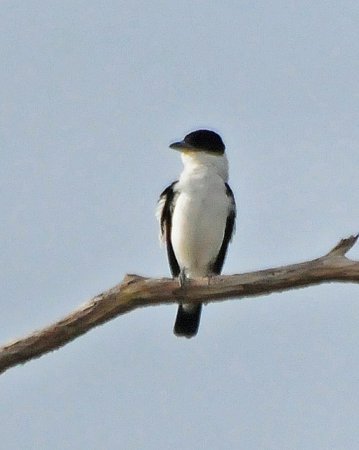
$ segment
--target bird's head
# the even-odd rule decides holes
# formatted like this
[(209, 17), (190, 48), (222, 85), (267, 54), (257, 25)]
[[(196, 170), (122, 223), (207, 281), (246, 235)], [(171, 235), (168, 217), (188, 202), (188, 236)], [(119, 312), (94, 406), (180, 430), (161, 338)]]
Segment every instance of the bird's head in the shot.
[(197, 153), (202, 152), (216, 156), (220, 156), (224, 154), (225, 150), (225, 146), (223, 142), (221, 137), (216, 133), (209, 130), (202, 129), (200, 130), (194, 131), (186, 135), (182, 141), (171, 143), (170, 148), (180, 151), (186, 154), (192, 154), (193, 156)]

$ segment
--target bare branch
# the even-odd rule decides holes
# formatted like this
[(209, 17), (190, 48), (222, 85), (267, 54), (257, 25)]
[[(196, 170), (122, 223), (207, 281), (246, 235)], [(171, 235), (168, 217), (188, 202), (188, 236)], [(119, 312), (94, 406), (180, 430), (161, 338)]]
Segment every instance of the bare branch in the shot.
[(341, 241), (330, 251), (328, 255), (335, 256), (344, 256), (354, 245), (358, 239), (359, 235), (358, 233), (357, 235), (351, 236), (347, 238), (341, 239)]
[(188, 302), (207, 302), (222, 301), (226, 299), (265, 295), (276, 292), (328, 282), (346, 282), (359, 283), (359, 262), (348, 259), (345, 255), (358, 239), (357, 235), (342, 240), (327, 254), (320, 258), (302, 263), (237, 275), (213, 277), (208, 285), (208, 279), (199, 279), (191, 280), (185, 290), (180, 288), (177, 281), (168, 278), (156, 279), (147, 278), (136, 275), (127, 275), (121, 283), (109, 290), (97, 296), (77, 309), (61, 320), (27, 336), (9, 343), (0, 348), (0, 373), (12, 367), (57, 349), (93, 328), (116, 317), (140, 307), (182, 302), (184, 298)]

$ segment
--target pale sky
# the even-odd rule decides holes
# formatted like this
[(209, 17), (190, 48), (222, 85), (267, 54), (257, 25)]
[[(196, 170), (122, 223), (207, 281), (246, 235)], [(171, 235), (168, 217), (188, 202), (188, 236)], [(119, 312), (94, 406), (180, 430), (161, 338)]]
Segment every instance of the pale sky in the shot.
[[(0, 4), (1, 65), (0, 80), (1, 291), (0, 343), (19, 337), (60, 318), (95, 295), (119, 283), (127, 272), (156, 277), (169, 275), (165, 250), (159, 247), (155, 208), (159, 193), (178, 176), (182, 166), (178, 153), (168, 149), (169, 143), (202, 126), (221, 133), (230, 163), (230, 183), (237, 200), (238, 216), (237, 231), (223, 273), (237, 273), (303, 261), (323, 255), (343, 237), (359, 232), (359, 3), (355, 1), (155, 1), (3, 0)], [(359, 287), (354, 285), (332, 284), (257, 298), (213, 304), (205, 307), (198, 336), (190, 340), (177, 339), (172, 333), (176, 305), (141, 309), (113, 320), (53, 353), (4, 373), (0, 380), (0, 445), (7, 450), (143, 449), (148, 450), (357, 450), (359, 439)], [(359, 244), (348, 255), (359, 260)]]

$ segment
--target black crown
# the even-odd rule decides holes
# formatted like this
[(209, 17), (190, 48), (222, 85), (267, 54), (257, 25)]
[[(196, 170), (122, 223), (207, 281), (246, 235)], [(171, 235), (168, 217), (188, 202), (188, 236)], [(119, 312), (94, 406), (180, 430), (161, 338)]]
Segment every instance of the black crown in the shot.
[(208, 130), (198, 130), (193, 132), (192, 132), (185, 136), (184, 142), (195, 148), (202, 150), (211, 151), (209, 152), (219, 153), (223, 154), (225, 150), (225, 146), (223, 142), (221, 137), (216, 133), (212, 131)]

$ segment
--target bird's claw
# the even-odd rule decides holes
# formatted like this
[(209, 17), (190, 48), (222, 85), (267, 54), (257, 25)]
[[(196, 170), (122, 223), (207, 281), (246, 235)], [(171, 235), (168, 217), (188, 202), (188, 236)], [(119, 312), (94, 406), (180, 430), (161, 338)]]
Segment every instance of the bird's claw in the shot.
[(180, 287), (183, 289), (185, 288), (188, 280), (184, 269), (181, 269), (178, 279)]

